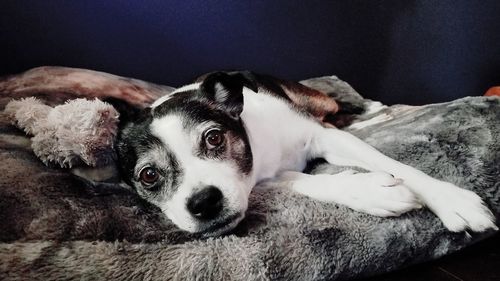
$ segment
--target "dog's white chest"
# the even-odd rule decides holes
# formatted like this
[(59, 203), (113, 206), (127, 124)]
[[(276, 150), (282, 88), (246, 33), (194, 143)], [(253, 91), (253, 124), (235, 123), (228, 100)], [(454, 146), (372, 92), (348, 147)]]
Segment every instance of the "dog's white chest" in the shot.
[(274, 177), (278, 172), (288, 170), (300, 171), (304, 169), (309, 156), (309, 148), (313, 133), (320, 125), (314, 121), (302, 115), (291, 108), (288, 103), (267, 93), (255, 93), (244, 89), (244, 108), (241, 116), (247, 130), (249, 137), (254, 160), (254, 170), (257, 182), (264, 179)]

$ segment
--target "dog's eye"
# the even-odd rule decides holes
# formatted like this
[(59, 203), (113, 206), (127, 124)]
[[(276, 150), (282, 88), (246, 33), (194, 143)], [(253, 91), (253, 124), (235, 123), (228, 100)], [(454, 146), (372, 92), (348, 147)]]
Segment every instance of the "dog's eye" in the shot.
[(144, 167), (140, 172), (139, 177), (140, 175), (140, 180), (143, 184), (147, 185), (151, 185), (155, 183), (158, 179), (159, 178), (159, 174), (157, 170), (155, 168), (149, 167)]
[(223, 132), (219, 129), (209, 129), (205, 134), (205, 140), (209, 149), (212, 148), (218, 147), (219, 146), (223, 143), (224, 139), (224, 137)]

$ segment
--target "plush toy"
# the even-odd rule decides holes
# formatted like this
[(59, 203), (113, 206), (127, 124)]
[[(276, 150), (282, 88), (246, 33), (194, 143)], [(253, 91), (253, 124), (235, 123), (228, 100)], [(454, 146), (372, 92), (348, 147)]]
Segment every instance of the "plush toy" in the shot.
[(84, 164), (93, 167), (107, 166), (114, 158), (113, 146), (118, 127), (118, 120), (119, 114), (113, 106), (97, 99), (89, 100), (80, 98), (68, 101), (64, 104), (53, 107), (47, 105), (33, 97), (10, 101), (5, 108), (5, 112), (9, 117), (12, 123), (22, 129), (28, 134), (32, 135), (32, 148), (37, 157), (47, 165), (55, 164), (67, 169)]

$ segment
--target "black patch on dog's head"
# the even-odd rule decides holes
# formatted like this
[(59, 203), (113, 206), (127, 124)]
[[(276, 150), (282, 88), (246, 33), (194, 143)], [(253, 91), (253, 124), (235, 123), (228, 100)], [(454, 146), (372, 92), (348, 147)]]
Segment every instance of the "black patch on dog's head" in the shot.
[[(121, 177), (128, 185), (132, 187), (143, 197), (151, 202), (160, 201), (164, 198), (170, 198), (176, 191), (183, 173), (182, 169), (173, 153), (155, 136), (151, 133), (150, 128), (153, 118), (152, 111), (148, 108), (137, 115), (137, 120), (131, 121), (123, 125), (118, 134), (116, 146), (118, 158), (118, 165)], [(153, 167), (162, 175), (157, 183), (151, 186), (144, 186), (141, 182), (138, 176), (138, 171), (142, 168), (137, 165), (141, 157), (148, 160), (143, 166)]]
[[(247, 134), (243, 123), (239, 117), (243, 109), (243, 88), (246, 87), (257, 92), (257, 87), (244, 73), (229, 74), (221, 72), (217, 72), (206, 76), (198, 89), (176, 93), (163, 103), (152, 109), (145, 109), (137, 115), (136, 120), (131, 120), (122, 126), (117, 138), (118, 161), (122, 178), (129, 185), (134, 186), (137, 169), (136, 165), (141, 156), (150, 153), (154, 149), (161, 148), (165, 157), (170, 158), (164, 162), (178, 167), (168, 167), (175, 173), (168, 176), (182, 176), (182, 166), (174, 158), (175, 147), (165, 147), (161, 140), (151, 134), (150, 128), (152, 121), (167, 115), (174, 114), (180, 117), (184, 127), (188, 130), (204, 122), (212, 122), (217, 124), (225, 133), (228, 143), (224, 151), (206, 153), (201, 143), (197, 155), (201, 158), (213, 158), (223, 161), (233, 161), (241, 173), (247, 174), (251, 171), (253, 162), (251, 150)], [(171, 183), (169, 189), (175, 189), (175, 184), (180, 181), (173, 179)]]
[(152, 121), (152, 116), (149, 108), (147, 108), (136, 115), (137, 120), (128, 120), (125, 122), (121, 122), (116, 141), (116, 147), (118, 158), (118, 165), (122, 178), (127, 184), (132, 185), (132, 178), (134, 173), (134, 169), (138, 159), (139, 154), (151, 148), (155, 142), (160, 141), (149, 133), (149, 126)]
[[(153, 112), (153, 118), (158, 118), (170, 114), (181, 116), (183, 127), (188, 129), (194, 128), (199, 124), (206, 122), (213, 122), (224, 132), (228, 143), (223, 149), (232, 149), (229, 152), (229, 159), (223, 156), (228, 151), (214, 151), (208, 152), (203, 143), (200, 144), (197, 154), (200, 158), (210, 158), (222, 160), (234, 161), (240, 172), (247, 174), (251, 171), (253, 160), (250, 146), (243, 122), (240, 118), (230, 115), (234, 112), (228, 112), (225, 107), (217, 106), (213, 101), (205, 99), (205, 93), (200, 93), (201, 89), (190, 93), (180, 93), (155, 108)], [(237, 148), (240, 141), (243, 143), (243, 150)]]
[(233, 73), (231, 74), (223, 72), (215, 72), (206, 76), (200, 86), (198, 93), (228, 113), (231, 118), (238, 119), (243, 109), (243, 88), (246, 87), (255, 92), (258, 92), (258, 86), (251, 78), (250, 73), (242, 72)]

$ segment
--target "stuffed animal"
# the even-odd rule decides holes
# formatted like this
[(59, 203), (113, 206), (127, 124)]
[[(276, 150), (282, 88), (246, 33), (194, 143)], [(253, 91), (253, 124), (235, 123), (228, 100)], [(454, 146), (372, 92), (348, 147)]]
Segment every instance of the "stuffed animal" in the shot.
[(64, 168), (70, 168), (84, 164), (93, 167), (99, 167), (107, 165), (114, 159), (113, 143), (117, 133), (119, 114), (113, 106), (97, 99), (89, 100), (80, 98), (68, 101), (64, 104), (52, 107), (33, 97), (10, 101), (5, 108), (5, 112), (13, 124), (22, 129), (28, 134), (33, 135), (31, 145), (36, 156), (47, 165), (54, 164)]

